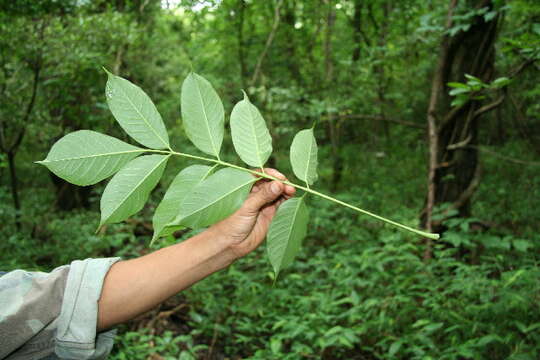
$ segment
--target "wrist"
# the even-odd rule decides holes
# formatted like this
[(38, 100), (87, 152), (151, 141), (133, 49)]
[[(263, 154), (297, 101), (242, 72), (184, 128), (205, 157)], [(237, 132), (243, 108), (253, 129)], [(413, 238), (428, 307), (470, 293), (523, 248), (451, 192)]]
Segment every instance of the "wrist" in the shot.
[(205, 232), (208, 237), (212, 242), (216, 243), (220, 253), (215, 256), (219, 258), (220, 268), (225, 268), (232, 264), (240, 257), (234, 249), (235, 240), (232, 237), (228, 236), (226, 232), (221, 229), (218, 223), (208, 228)]

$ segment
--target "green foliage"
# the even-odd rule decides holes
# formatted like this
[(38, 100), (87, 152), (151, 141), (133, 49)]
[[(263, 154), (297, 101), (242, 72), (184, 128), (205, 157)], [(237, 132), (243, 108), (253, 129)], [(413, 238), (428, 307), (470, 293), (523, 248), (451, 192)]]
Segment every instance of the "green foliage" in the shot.
[(192, 165), (179, 172), (172, 182), (155, 212), (153, 218), (154, 235), (151, 242), (162, 236), (170, 235), (172, 233), (171, 229), (177, 229), (183, 226), (170, 226), (166, 228), (168, 224), (174, 220), (180, 211), (180, 206), (188, 194), (190, 194), (195, 187), (209, 176), (215, 167), (200, 165)]
[(219, 158), (220, 151), (224, 132), (224, 110), (221, 100), (211, 85), (207, 80), (192, 71), (184, 81), (182, 86), (181, 101), (182, 117), (185, 130), (188, 137), (198, 149), (208, 154)]
[[(376, 237), (350, 222), (336, 226), (310, 227), (308, 236), (311, 242), (326, 245), (306, 247), (299, 255), (301, 260), (292, 265), (292, 273), (272, 288), (273, 274), (249, 271), (266, 261), (260, 256), (261, 250), (197, 285), (185, 294), (191, 307), (188, 323), (193, 330), (203, 332), (196, 337), (206, 344), (215, 336), (221, 353), (230, 358), (261, 359), (296, 359), (300, 357), (333, 358), (352, 358), (361, 354), (368, 359), (508, 359), (534, 359), (540, 354), (539, 339), (535, 330), (540, 324), (537, 299), (540, 295), (539, 268), (533, 264), (522, 264), (519, 271), (503, 259), (519, 261), (520, 253), (507, 249), (492, 249), (482, 255), (479, 264), (458, 260), (459, 248), (450, 248), (445, 244), (436, 245), (434, 258), (428, 265), (421, 260), (422, 244), (407, 242), (400, 233), (378, 232)], [(326, 202), (319, 202), (312, 223), (326, 222), (331, 209)], [(472, 232), (455, 229), (458, 236), (467, 237)]]
[(67, 135), (53, 145), (45, 160), (36, 162), (45, 166), (56, 175), (74, 184), (82, 186), (91, 185), (109, 177), (114, 174), (123, 167), (130, 161), (145, 151), (145, 150), (123, 142), (115, 138), (95, 132), (87, 130), (82, 130)]
[(289, 266), (301, 248), (301, 243), (306, 234), (309, 217), (308, 209), (305, 203), (304, 197), (290, 199), (281, 204), (269, 229), (267, 239), (268, 258), (274, 269), (276, 278), (282, 268)]
[(179, 210), (174, 220), (169, 223), (168, 226), (176, 226), (180, 225), (196, 229), (202, 228), (218, 222), (234, 212), (239, 208), (249, 193), (256, 180), (252, 175), (246, 172), (230, 168), (224, 168), (211, 175), (206, 179), (194, 186), (179, 205)]
[(160, 114), (153, 103), (143, 90), (138, 87), (127, 80), (107, 72), (108, 78), (106, 89), (106, 95), (108, 106), (115, 118), (123, 129), (134, 139), (141, 144), (150, 148), (162, 149), (166, 148), (170, 148), (168, 134)]
[(290, 154), (290, 159), (293, 171), (296, 177), (310, 185), (311, 185), (318, 179), (317, 170), (317, 144), (314, 135), (313, 129), (305, 129), (296, 134), (291, 145)]
[[(174, 183), (173, 194), (164, 200), (165, 204), (159, 206), (160, 212), (153, 222), (159, 225), (154, 231), (153, 240), (183, 226), (198, 229), (211, 225), (225, 218), (238, 209), (257, 179), (250, 172), (267, 179), (277, 180), (263, 172), (256, 172), (219, 160), (224, 127), (221, 101), (209, 82), (199, 75), (191, 72), (184, 82), (181, 100), (187, 135), (200, 150), (214, 155), (218, 159), (207, 158), (172, 151), (164, 124), (155, 106), (143, 90), (124, 79), (108, 73), (106, 96), (113, 115), (126, 132), (137, 141), (149, 147), (145, 152), (155, 153), (132, 160), (115, 175), (105, 188), (101, 202), (101, 225), (122, 221), (141, 210), (163, 174), (169, 156), (176, 155), (205, 161), (228, 167), (196, 183), (187, 181), (194, 186), (181, 195), (182, 201), (173, 205), (169, 197), (176, 197), (176, 186), (184, 186), (185, 180)], [(68, 181), (75, 179), (77, 183), (91, 184), (105, 175), (111, 175), (121, 167), (114, 162), (111, 169), (103, 170), (114, 155), (122, 155), (121, 160), (126, 160), (126, 154), (140, 154), (142, 150), (101, 134), (88, 131), (65, 136), (54, 145), (46, 160), (40, 163), (48, 166), (52, 160), (69, 161), (69, 166), (53, 167), (57, 175)], [(270, 135), (261, 115), (244, 92), (245, 98), (234, 107), (231, 117), (232, 138), (236, 151), (247, 164), (262, 168), (272, 150)], [(294, 258), (306, 233), (307, 221), (307, 209), (302, 199), (295, 201), (289, 200), (284, 210), (277, 213), (270, 228), (269, 243), (272, 248), (270, 254), (276, 274)], [(429, 234), (395, 222), (309, 189), (309, 185), (317, 178), (317, 146), (312, 129), (300, 131), (293, 141), (291, 148), (291, 164), (296, 175), (308, 184), (308, 188), (288, 182), (310, 194), (314, 194), (414, 233), (432, 238), (438, 238), (438, 234)], [(81, 167), (90, 165), (100, 169), (95, 173), (87, 170), (80, 172)], [(99, 149), (86, 149), (96, 143)], [(73, 147), (74, 154), (69, 153)]]
[(107, 185), (103, 193), (100, 204), (101, 216), (100, 226), (109, 223), (114, 223), (122, 221), (141, 210), (147, 200), (150, 193), (158, 183), (165, 168), (169, 156), (165, 155), (146, 155), (134, 159), (118, 172)]
[(486, 98), (485, 92), (498, 90), (507, 86), (511, 83), (511, 79), (504, 77), (499, 77), (488, 84), (476, 77), (465, 73), (466, 83), (452, 82), (446, 84), (453, 89), (449, 93), (450, 95), (455, 97), (450, 106), (461, 106), (472, 100), (481, 100)]
[(147, 330), (141, 332), (126, 332), (123, 336), (119, 338), (115, 349), (109, 358), (113, 360), (146, 360), (157, 354), (163, 354), (160, 358), (166, 360), (194, 360), (200, 358), (207, 350), (209, 346), (202, 344), (195, 344), (194, 335), (199, 334), (196, 331), (190, 334), (182, 335), (176, 335), (169, 330), (158, 336), (149, 334)]
[(232, 138), (235, 150), (243, 161), (248, 165), (262, 169), (272, 152), (272, 139), (262, 116), (259, 111), (250, 101), (246, 93), (244, 91), (244, 99), (236, 104), (232, 110), (230, 123)]
[[(33, 163), (44, 158), (53, 143), (73, 130), (92, 129), (140, 147), (115, 124), (108, 110), (100, 64), (136, 83), (153, 99), (169, 132), (171, 148), (195, 155), (199, 148), (190, 143), (186, 116), (179, 117), (179, 86), (192, 64), (211, 81), (229, 115), (243, 87), (266, 120), (274, 148), (269, 163), (285, 173), (294, 174), (288, 149), (297, 131), (318, 124), (314, 131), (318, 145), (317, 188), (335, 193), (341, 200), (387, 214), (407, 226), (417, 226), (425, 194), (427, 148), (424, 130), (431, 81), (445, 27), (448, 4), (447, 0), (391, 2), (329, 1), (325, 6), (313, 1), (283, 1), (272, 43), (265, 51), (277, 2), (255, 1), (48, 1), (5, 1), (0, 10), (0, 141), (10, 146), (24, 128), (24, 137), (15, 159), (21, 208), (14, 210), (7, 152), (0, 154), (0, 222), (4, 236), (0, 244), (0, 272), (18, 268), (47, 271), (80, 258), (118, 256), (128, 259), (192, 236), (195, 232), (164, 227), (161, 242), (148, 249), (152, 216), (165, 212), (182, 187), (171, 185), (175, 177), (194, 162), (177, 156), (169, 160), (161, 181), (142, 210), (123, 223), (109, 224), (97, 236), (94, 232), (99, 222), (99, 200), (106, 183), (74, 190)], [(500, 108), (480, 118), (478, 136), (483, 175), (471, 203), (472, 218), (458, 218), (446, 223), (448, 230), (428, 264), (421, 260), (424, 249), (420, 241), (391, 232), (383, 224), (314, 196), (307, 198), (311, 210), (307, 238), (286, 275), (272, 287), (275, 275), (265, 270), (267, 249), (263, 249), (183, 293), (184, 310), (144, 331), (139, 321), (120, 329), (112, 357), (123, 359), (173, 358), (318, 359), (539, 359), (539, 265), (540, 181), (538, 159), (540, 104), (540, 84), (537, 60), (501, 89), (489, 89), (464, 77), (460, 82), (469, 90), (453, 99), (506, 95)], [(531, 0), (493, 1), (493, 8), (472, 8), (470, 2), (459, 2), (451, 30), (457, 40), (477, 15), (497, 26), (494, 78), (508, 76), (526, 61), (540, 58), (540, 2)], [(219, 126), (214, 133), (224, 130), (219, 155), (238, 166), (230, 133)], [(83, 190), (88, 204), (67, 211), (61, 210), (63, 197), (79, 199)], [(36, 67), (41, 65), (34, 108), (24, 121), (30, 100)], [(258, 82), (251, 83), (250, 75), (265, 50)], [(169, 183), (172, 194), (159, 208)], [(94, 163), (88, 173), (97, 174), (101, 164)], [(14, 226), (16, 215), (21, 216), (22, 230)], [(456, 56), (478, 56), (477, 49)], [(113, 156), (104, 171), (117, 161)]]

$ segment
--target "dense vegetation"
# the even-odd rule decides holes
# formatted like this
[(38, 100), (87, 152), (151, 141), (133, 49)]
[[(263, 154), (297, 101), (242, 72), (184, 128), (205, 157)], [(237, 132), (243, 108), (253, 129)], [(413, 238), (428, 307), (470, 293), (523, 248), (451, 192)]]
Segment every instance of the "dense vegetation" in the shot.
[[(0, 221), (4, 236), (0, 246), (0, 270), (22, 268), (46, 271), (79, 258), (111, 256), (133, 257), (193, 235), (184, 231), (148, 246), (153, 233), (151, 215), (176, 173), (191, 162), (172, 158), (164, 178), (143, 210), (125, 223), (104, 226), (98, 234), (99, 200), (106, 182), (89, 187), (74, 187), (33, 163), (44, 158), (54, 141), (78, 129), (93, 129), (131, 142), (111, 117), (103, 91), (107, 79), (102, 66), (140, 85), (154, 100), (167, 126), (173, 148), (198, 153), (185, 138), (180, 112), (180, 84), (192, 68), (209, 79), (223, 99), (226, 115), (243, 96), (239, 89), (244, 89), (266, 118), (275, 145), (269, 163), (291, 176), (288, 148), (296, 131), (313, 125), (319, 146), (319, 187), (346, 201), (405, 224), (444, 233), (436, 243), (401, 232), (320, 199), (310, 198), (310, 227), (298, 259), (273, 286), (273, 273), (262, 249), (168, 301), (159, 308), (120, 328), (113, 359), (300, 359), (536, 359), (540, 358), (540, 236), (537, 232), (540, 214), (540, 4), (532, 0), (389, 1), (329, 0), (297, 1), (288, 0), (158, 1), (154, 0), (22, 1), (0, 2)], [(226, 134), (223, 154), (234, 154), (231, 138)]]

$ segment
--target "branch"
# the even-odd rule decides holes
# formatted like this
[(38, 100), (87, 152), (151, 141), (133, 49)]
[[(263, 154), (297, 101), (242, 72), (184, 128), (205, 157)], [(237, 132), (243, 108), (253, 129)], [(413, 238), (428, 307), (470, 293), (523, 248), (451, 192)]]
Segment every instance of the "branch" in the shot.
[(498, 99), (493, 102), (489, 104), (487, 104), (481, 107), (474, 112), (473, 115), (472, 119), (474, 120), (475, 119), (481, 115), (494, 109), (501, 105), (505, 98), (505, 96), (503, 93)]
[(480, 151), (509, 162), (525, 165), (536, 166), (540, 166), (540, 162), (531, 161), (527, 161), (507, 156), (503, 155), (500, 154), (491, 150), (489, 150), (483, 147), (472, 145), (467, 146), (467, 148), (469, 148), (476, 149)]
[(338, 115), (339, 118), (346, 119), (364, 119), (369, 120), (384, 121), (391, 122), (403, 125), (420, 129), (425, 130), (426, 128), (425, 126), (420, 124), (403, 120), (390, 118), (385, 117), (380, 115), (358, 114), (351, 114), (349, 115)]
[(289, 185), (313, 195), (317, 196), (341, 205), (360, 213), (371, 217), (404, 230), (409, 231), (421, 236), (435, 240), (439, 238), (439, 235), (415, 229), (381, 216), (355, 206), (315, 190), (311, 188), (277, 178), (264, 172), (261, 172), (243, 167), (218, 159), (210, 158), (169, 150), (146, 149), (146, 152), (179, 156), (212, 163), (228, 167), (249, 173), (261, 178), (279, 181), (286, 185)]
[(265, 47), (262, 52), (258, 59), (253, 76), (250, 83), (251, 86), (254, 86), (260, 74), (262, 64), (266, 56), (275, 36), (278, 27), (280, 22), (280, 8), (284, 0), (278, 0), (275, 7), (274, 16), (274, 21), (270, 32), (266, 42)]
[(474, 193), (480, 183), (481, 176), (482, 172), (482, 168), (479, 162), (477, 164), (473, 178), (469, 184), (469, 185), (458, 198), (449, 208), (458, 209), (462, 207), (471, 197)]
[(469, 134), (465, 140), (464, 138), (464, 140), (447, 146), (447, 150), (455, 150), (461, 148), (467, 147), (468, 143), (472, 140), (472, 134), (469, 133)]
[(470, 198), (474, 193), (480, 183), (481, 176), (482, 170), (480, 163), (477, 163), (473, 177), (469, 185), (459, 196), (457, 200), (450, 205), (450, 206), (440, 213), (441, 218), (438, 220), (433, 222), (433, 225), (438, 226), (446, 220), (446, 216), (450, 210), (457, 209), (463, 206)]
[(27, 127), (28, 120), (32, 111), (34, 106), (37, 93), (39, 80), (41, 69), (41, 62), (40, 59), (36, 65), (35, 64), (34, 71), (34, 75), (32, 88), (32, 92), (30, 100), (26, 108), (25, 114), (22, 120), (23, 126), (17, 137), (15, 141), (8, 151), (13, 151), (17, 149), (22, 141), (26, 131)]

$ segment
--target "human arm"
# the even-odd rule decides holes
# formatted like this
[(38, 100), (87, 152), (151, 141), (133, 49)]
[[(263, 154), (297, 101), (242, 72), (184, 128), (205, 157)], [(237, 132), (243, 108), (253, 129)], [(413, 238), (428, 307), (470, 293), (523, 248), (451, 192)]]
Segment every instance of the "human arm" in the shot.
[[(283, 199), (294, 195), (295, 189), (276, 181), (259, 180), (255, 185), (242, 207), (228, 218), (212, 226), (205, 231), (183, 242), (159, 250), (139, 258), (118, 262), (111, 267), (105, 278), (101, 295), (98, 304), (98, 332), (130, 319), (154, 307), (168, 298), (211, 274), (228, 266), (236, 260), (257, 248), (264, 240), (273, 216)], [(274, 169), (264, 169), (267, 173), (285, 181), (285, 177)]]

